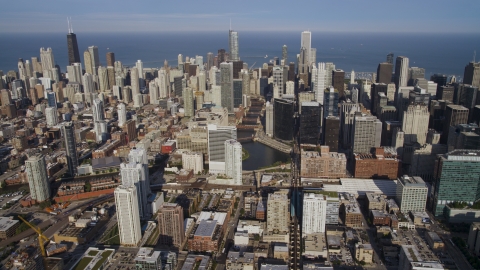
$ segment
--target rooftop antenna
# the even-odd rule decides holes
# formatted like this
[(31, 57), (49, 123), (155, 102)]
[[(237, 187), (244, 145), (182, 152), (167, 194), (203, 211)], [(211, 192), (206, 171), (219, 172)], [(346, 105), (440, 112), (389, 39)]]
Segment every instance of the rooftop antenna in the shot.
[(475, 62), (476, 54), (476, 50), (474, 50), (473, 59), (474, 64)]
[(230, 32), (232, 30), (231, 25), (231, 17), (230, 20)]
[(70, 18), (70, 32), (73, 33), (73, 26), (71, 22), (71, 16)]

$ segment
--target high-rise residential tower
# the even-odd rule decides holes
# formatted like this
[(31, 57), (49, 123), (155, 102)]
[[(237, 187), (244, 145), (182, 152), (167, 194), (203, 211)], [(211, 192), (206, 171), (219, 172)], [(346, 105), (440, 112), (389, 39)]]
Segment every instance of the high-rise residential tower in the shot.
[[(98, 75), (97, 70), (100, 65), (99, 55), (98, 48), (97, 46), (92, 46), (88, 47), (88, 49), (90, 56), (91, 63), (90, 61), (91, 66), (91, 70), (93, 75)], [(86, 62), (85, 65), (86, 67)]]
[(412, 143), (417, 142), (421, 145), (424, 145), (426, 142), (426, 138), (428, 130), (428, 126), (430, 114), (427, 106), (423, 104), (412, 104), (407, 107), (403, 114), (402, 129), (404, 133), (404, 143)]
[(353, 153), (369, 153), (373, 147), (380, 147), (382, 126), (382, 122), (374, 116), (363, 114), (361, 112), (357, 112), (355, 115), (353, 127), (352, 143)]
[(127, 187), (123, 185), (119, 185), (114, 191), (116, 210), (117, 217), (120, 243), (123, 246), (137, 247), (140, 242), (142, 237), (141, 234), (141, 227), (137, 194), (136, 186), (131, 186)]
[(114, 67), (115, 59), (115, 54), (112, 52), (107, 52), (106, 54), (106, 58), (107, 66), (111, 66)]
[(304, 193), (303, 200), (303, 209), (302, 213), (303, 217), (302, 226), (302, 233), (304, 234), (325, 233), (326, 215), (327, 201), (325, 195), (312, 193)]
[(184, 226), (184, 219), (183, 210), (181, 206), (175, 203), (164, 203), (160, 208), (158, 214), (158, 219), (159, 240), (160, 244), (167, 245), (172, 245), (176, 247), (180, 247), (183, 242), (185, 237)]
[(220, 64), (221, 88), (221, 106), (227, 108), (227, 109), (229, 113), (233, 113), (234, 106), (233, 97), (233, 65), (231, 62), (227, 63), (228, 62), (224, 62)]
[(121, 127), (126, 123), (127, 118), (126, 111), (126, 107), (125, 103), (121, 103), (117, 106), (118, 116), (118, 126)]
[(267, 231), (270, 233), (278, 232), (281, 233), (289, 232), (289, 227), (290, 219), (289, 208), (290, 204), (287, 194), (282, 192), (277, 192), (268, 195), (267, 206)]
[(408, 80), (409, 59), (410, 58), (408, 58), (404, 56), (399, 56), (396, 58), (395, 71), (395, 79), (394, 83), (395, 83), (397, 89), (400, 87), (407, 86)]
[(235, 140), (226, 140), (224, 144), (225, 144), (225, 172), (226, 176), (232, 178), (235, 185), (243, 185), (242, 178), (242, 144)]
[(225, 141), (230, 140), (237, 140), (237, 131), (236, 127), (226, 126), (208, 125), (208, 151), (210, 171), (212, 173), (221, 174), (225, 174)]
[(75, 130), (73, 123), (74, 122), (65, 122), (61, 127), (62, 136), (65, 143), (66, 152), (67, 160), (68, 170), (71, 176), (77, 175), (78, 159), (76, 147)]
[(25, 169), (30, 188), (31, 198), (38, 202), (42, 202), (50, 198), (51, 194), (50, 185), (47, 173), (45, 158), (42, 154), (37, 154), (29, 157), (25, 162)]

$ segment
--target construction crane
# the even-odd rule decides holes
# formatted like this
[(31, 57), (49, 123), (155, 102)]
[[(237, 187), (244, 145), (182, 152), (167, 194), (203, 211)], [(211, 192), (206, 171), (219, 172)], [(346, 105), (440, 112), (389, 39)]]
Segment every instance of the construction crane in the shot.
[(40, 229), (41, 228), (36, 227), (26, 220), (20, 216), (17, 217), (21, 220), (31, 228), (38, 234), (38, 238), (39, 244), (43, 258), (47, 258), (48, 257), (45, 249), (45, 243), (50, 241), (42, 232)]

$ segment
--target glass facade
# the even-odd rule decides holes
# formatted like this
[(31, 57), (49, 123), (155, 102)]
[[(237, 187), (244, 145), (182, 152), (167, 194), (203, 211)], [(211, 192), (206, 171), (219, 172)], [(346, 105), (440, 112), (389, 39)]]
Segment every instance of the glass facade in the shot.
[(281, 99), (274, 99), (274, 134), (275, 138), (288, 141), (293, 139), (294, 119), (293, 117), (294, 113), (294, 102), (292, 101)]
[(321, 118), (322, 110), (320, 105), (316, 102), (303, 102), (302, 105), (302, 112), (300, 116), (300, 144), (315, 144), (319, 143), (321, 126)]

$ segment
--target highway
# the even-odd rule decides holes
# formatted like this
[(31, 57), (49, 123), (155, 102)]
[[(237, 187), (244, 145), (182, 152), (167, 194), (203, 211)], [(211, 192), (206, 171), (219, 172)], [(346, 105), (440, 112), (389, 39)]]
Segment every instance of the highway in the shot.
[[(60, 229), (68, 224), (68, 213), (69, 213), (80, 208), (83, 212), (87, 207), (102, 203), (113, 199), (113, 193), (112, 195), (108, 195), (97, 198), (91, 199), (82, 204), (75, 207), (69, 209), (66, 212), (62, 213), (58, 216), (56, 216), (37, 225), (42, 230), (46, 228), (51, 225), (51, 227), (44, 231), (44, 235), (48, 238), (50, 238)], [(0, 248), (3, 248), (12, 243), (17, 242), (21, 240), (34, 234), (36, 234), (34, 230), (31, 228), (17, 235), (4, 240), (0, 242)]]

